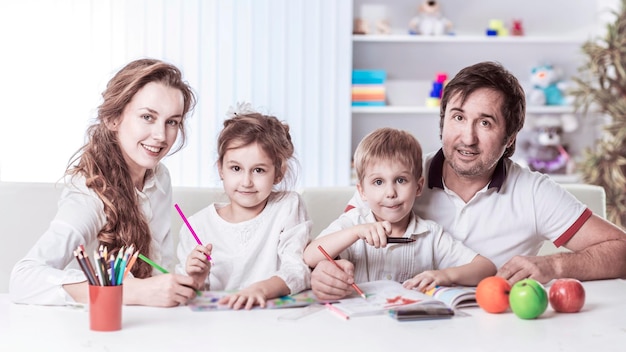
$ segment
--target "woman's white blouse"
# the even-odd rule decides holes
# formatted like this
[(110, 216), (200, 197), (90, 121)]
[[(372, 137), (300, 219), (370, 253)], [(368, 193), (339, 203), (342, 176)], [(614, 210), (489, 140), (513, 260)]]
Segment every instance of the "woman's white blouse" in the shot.
[[(99, 245), (97, 235), (106, 222), (103, 203), (94, 191), (86, 187), (84, 177), (68, 178), (58, 204), (58, 210), (49, 227), (25, 256), (14, 266), (9, 283), (10, 298), (17, 303), (52, 305), (63, 305), (74, 301), (61, 285), (82, 282), (86, 279), (75, 258), (73, 252), (80, 244), (84, 245), (87, 254), (93, 262), (93, 252)], [(174, 243), (170, 234), (171, 220), (172, 194), (170, 175), (165, 165), (159, 164), (154, 170), (153, 176), (146, 180), (143, 191), (136, 190), (140, 208), (148, 222), (152, 237), (151, 246), (151, 259), (169, 270), (174, 269)]]

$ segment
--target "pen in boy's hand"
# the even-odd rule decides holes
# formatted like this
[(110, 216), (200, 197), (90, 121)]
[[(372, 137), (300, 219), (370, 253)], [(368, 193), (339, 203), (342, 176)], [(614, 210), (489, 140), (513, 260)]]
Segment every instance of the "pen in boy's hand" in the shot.
[[(199, 238), (183, 213), (178, 204), (174, 204), (174, 206), (183, 220), (186, 225), (195, 239), (198, 245), (203, 245)], [(206, 255), (207, 260), (211, 261), (211, 257), (208, 255)]]
[(417, 241), (413, 238), (399, 237), (388, 237), (387, 239), (387, 243), (411, 243)]
[[(318, 245), (318, 248), (325, 257), (337, 267), (342, 270), (343, 270), (335, 261), (324, 249), (321, 245)], [(355, 290), (362, 298), (366, 299), (366, 295), (365, 294), (356, 284), (355, 282), (351, 285)]]

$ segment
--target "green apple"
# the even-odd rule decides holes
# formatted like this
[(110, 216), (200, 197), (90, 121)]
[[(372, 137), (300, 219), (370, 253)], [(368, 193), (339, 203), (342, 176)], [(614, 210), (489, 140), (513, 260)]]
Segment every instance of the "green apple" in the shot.
[(544, 287), (537, 281), (529, 278), (521, 280), (514, 284), (511, 289), (509, 295), (509, 301), (511, 309), (519, 318), (526, 319), (533, 319), (538, 317), (546, 310), (549, 301), (547, 293)]

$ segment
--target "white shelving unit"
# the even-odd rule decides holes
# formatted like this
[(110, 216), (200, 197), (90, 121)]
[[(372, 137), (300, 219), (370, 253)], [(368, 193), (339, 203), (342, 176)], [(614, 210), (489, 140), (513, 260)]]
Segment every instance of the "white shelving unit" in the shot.
[[(432, 82), (438, 72), (445, 72), (450, 78), (463, 67), (485, 60), (500, 62), (516, 76), (525, 87), (529, 86), (528, 81), (532, 67), (545, 63), (551, 63), (561, 70), (565, 81), (576, 73), (582, 62), (580, 47), (585, 41), (598, 33), (601, 28), (600, 17), (605, 1), (587, 0), (577, 1), (575, 6), (568, 0), (505, 2), (498, 0), (439, 1), (444, 14), (454, 25), (454, 35), (434, 36), (408, 35), (408, 24), (411, 18), (416, 15), (420, 1), (402, 0), (391, 0), (380, 3), (385, 5), (387, 17), (392, 29), (392, 34), (380, 34), (352, 35), (353, 69), (384, 69), (387, 73), (387, 106), (375, 107), (352, 107), (352, 151), (365, 135), (376, 128), (386, 126), (409, 130), (419, 139), (425, 152), (435, 151), (440, 148), (439, 131), (439, 109), (425, 106)], [(579, 118), (580, 124), (578, 130), (567, 136), (569, 150), (574, 157), (599, 137), (600, 131), (598, 119)], [(524, 36), (489, 37), (484, 34), (490, 19), (501, 19), (509, 29), (512, 19), (521, 19), (525, 32)], [(542, 114), (571, 114), (576, 112), (572, 106), (537, 106), (527, 105), (527, 118)], [(371, 4), (372, 0), (354, 0), (354, 17), (360, 17), (362, 4)], [(517, 157), (523, 157), (523, 153), (518, 146)]]
[[(430, 115), (439, 113), (439, 108), (420, 106), (396, 106), (388, 105), (386, 106), (358, 107), (352, 107), (352, 113), (355, 114), (423, 114)], [(572, 106), (527, 106), (527, 114), (557, 114), (574, 113), (575, 111)]]
[(372, 34), (368, 35), (353, 35), (353, 42), (389, 42), (422, 43), (434, 42), (437, 43), (517, 43), (521, 44), (536, 43), (568, 43), (581, 44), (581, 37), (552, 36), (518, 36), (490, 37), (474, 35), (456, 36), (457, 35), (433, 36), (428, 36), (401, 34), (383, 35)]

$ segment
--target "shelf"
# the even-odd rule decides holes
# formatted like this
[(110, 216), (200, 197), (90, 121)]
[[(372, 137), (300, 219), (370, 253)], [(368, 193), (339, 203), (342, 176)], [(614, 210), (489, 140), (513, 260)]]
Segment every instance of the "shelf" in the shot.
[(389, 35), (352, 35), (353, 42), (392, 43), (409, 43), (413, 42), (418, 43), (528, 43), (533, 44), (542, 43), (549, 44), (562, 43), (581, 44), (587, 39), (582, 37), (566, 36), (562, 35), (558, 36), (553, 35), (549, 36), (503, 36), (495, 37), (475, 35), (439, 36), (430, 36), (399, 34), (393, 34)]
[[(375, 106), (373, 107), (352, 107), (352, 113), (359, 114), (439, 114), (439, 107), (413, 106)], [(574, 107), (570, 106), (527, 106), (527, 114), (559, 114), (574, 113)]]

